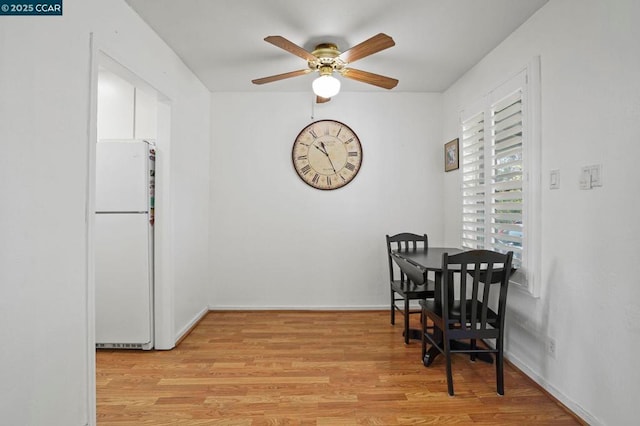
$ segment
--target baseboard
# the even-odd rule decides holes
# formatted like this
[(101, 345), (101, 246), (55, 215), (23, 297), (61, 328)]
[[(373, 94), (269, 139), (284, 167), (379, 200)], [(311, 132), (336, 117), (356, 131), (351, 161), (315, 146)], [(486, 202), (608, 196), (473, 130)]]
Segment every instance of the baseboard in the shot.
[(308, 306), (294, 306), (278, 305), (268, 306), (262, 305), (258, 306), (236, 305), (209, 305), (209, 311), (260, 311), (264, 310), (283, 311), (302, 311), (306, 310), (311, 311), (372, 311), (389, 310), (389, 305), (375, 305), (365, 306), (361, 305), (355, 306), (324, 306), (320, 305)]
[(174, 347), (178, 346), (190, 333), (198, 324), (210, 310), (208, 307), (205, 307), (177, 334), (175, 341), (176, 342)]
[(504, 353), (505, 359), (512, 367), (518, 370), (527, 377), (534, 383), (544, 392), (565, 408), (565, 410), (574, 416), (576, 420), (585, 425), (592, 425), (594, 426), (603, 425), (603, 423), (594, 417), (574, 401), (568, 398), (561, 392), (548, 382), (542, 377), (532, 370), (516, 356), (510, 353)]

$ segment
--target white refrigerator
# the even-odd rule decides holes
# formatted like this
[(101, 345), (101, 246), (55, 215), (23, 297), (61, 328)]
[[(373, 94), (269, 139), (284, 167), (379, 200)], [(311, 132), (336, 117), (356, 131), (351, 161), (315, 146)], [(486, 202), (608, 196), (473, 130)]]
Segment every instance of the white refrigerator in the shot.
[(153, 349), (153, 234), (155, 179), (155, 150), (152, 143), (138, 140), (124, 141), (98, 141), (96, 152), (95, 270), (96, 348)]

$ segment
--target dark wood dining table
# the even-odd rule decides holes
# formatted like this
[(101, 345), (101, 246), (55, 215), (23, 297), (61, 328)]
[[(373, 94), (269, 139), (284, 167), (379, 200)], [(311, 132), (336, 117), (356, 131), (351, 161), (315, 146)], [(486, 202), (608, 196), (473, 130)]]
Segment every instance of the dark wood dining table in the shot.
[(464, 250), (459, 248), (447, 247), (430, 247), (426, 249), (422, 248), (403, 250), (401, 251), (397, 250), (392, 252), (392, 255), (405, 259), (410, 263), (426, 271), (433, 271), (437, 276), (442, 274), (442, 256), (445, 252), (451, 255), (462, 253)]
[[(392, 251), (392, 255), (405, 260), (422, 271), (433, 272), (435, 276), (435, 294), (434, 298), (436, 303), (442, 303), (442, 257), (445, 252), (452, 256), (465, 251), (459, 248), (447, 247), (430, 247), (426, 249), (422, 248)], [(427, 351), (423, 359), (424, 366), (429, 366), (440, 353), (437, 348), (432, 346)], [(422, 330), (414, 330), (409, 330), (411, 339), (422, 339)], [(489, 354), (478, 354), (478, 359), (488, 362), (493, 362), (493, 359)], [(469, 347), (465, 342), (451, 342), (452, 348)]]

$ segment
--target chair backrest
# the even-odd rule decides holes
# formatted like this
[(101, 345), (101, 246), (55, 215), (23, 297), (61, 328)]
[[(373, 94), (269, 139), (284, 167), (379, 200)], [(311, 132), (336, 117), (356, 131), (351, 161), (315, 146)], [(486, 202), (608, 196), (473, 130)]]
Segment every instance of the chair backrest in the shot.
[[(403, 252), (414, 251), (420, 248), (428, 248), (428, 238), (427, 234), (419, 235), (411, 233), (400, 233), (392, 236), (386, 235), (387, 250), (389, 267), (390, 282), (395, 280), (394, 259), (393, 261), (392, 251), (401, 251)], [(406, 274), (400, 269), (399, 274), (400, 279), (403, 283), (406, 279)]]
[[(487, 250), (473, 250), (450, 256), (445, 252), (442, 259), (443, 281), (442, 285), (443, 297), (443, 314), (445, 321), (454, 322), (461, 319), (459, 328), (455, 333), (460, 334), (459, 338), (470, 336), (481, 338), (495, 338), (503, 333), (503, 329), (508, 285), (512, 270), (513, 251), (504, 254)], [(497, 307), (493, 309), (489, 306), (495, 302), (497, 296)], [(459, 299), (458, 303), (453, 301), (455, 294)]]

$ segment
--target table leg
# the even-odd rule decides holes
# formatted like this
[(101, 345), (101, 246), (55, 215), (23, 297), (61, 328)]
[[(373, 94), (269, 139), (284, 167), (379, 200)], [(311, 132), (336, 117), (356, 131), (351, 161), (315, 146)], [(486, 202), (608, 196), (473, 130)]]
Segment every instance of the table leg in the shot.
[[(415, 329), (409, 329), (408, 332), (409, 339), (414, 340), (420, 340), (421, 338), (421, 330)], [(403, 331), (403, 335), (404, 337), (404, 333)]]
[[(440, 354), (440, 352), (436, 345), (431, 345), (426, 351), (424, 350), (425, 342), (425, 337), (422, 337), (423, 341), (423, 363), (426, 368), (431, 365), (436, 357)], [(442, 303), (442, 271), (435, 271), (434, 281), (435, 285), (434, 290), (434, 299), (436, 304)], [(442, 331), (436, 327), (434, 327), (432, 337), (434, 341), (439, 342), (440, 346), (442, 342)]]

